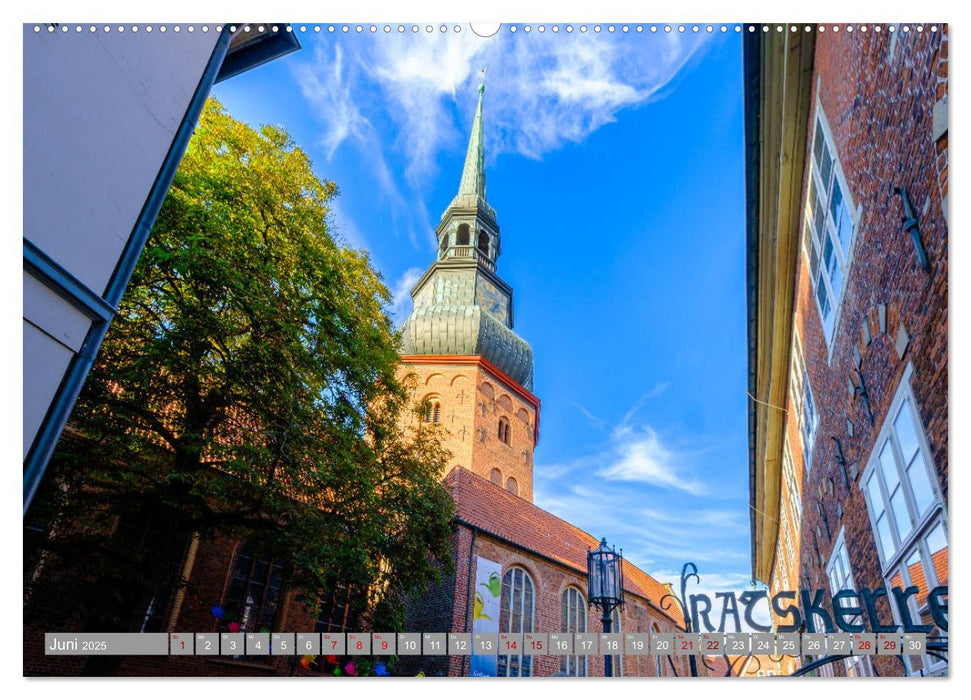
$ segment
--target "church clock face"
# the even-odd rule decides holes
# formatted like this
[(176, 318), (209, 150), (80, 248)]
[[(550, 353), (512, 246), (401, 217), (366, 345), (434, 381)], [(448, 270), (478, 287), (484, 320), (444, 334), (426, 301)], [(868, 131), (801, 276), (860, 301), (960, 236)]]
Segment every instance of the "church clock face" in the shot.
[(476, 295), (476, 304), (499, 320), (504, 324), (508, 325), (508, 297), (494, 285), (490, 282), (480, 277), (477, 284)]

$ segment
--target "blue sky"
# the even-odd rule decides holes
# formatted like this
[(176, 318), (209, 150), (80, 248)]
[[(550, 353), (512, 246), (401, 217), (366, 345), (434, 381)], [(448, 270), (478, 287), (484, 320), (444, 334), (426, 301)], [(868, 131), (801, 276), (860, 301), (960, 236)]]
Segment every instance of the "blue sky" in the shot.
[(347, 244), (366, 249), (397, 299), (391, 311), (399, 321), (411, 310), (407, 290), (435, 257), (434, 227), (458, 187), (481, 67), (488, 66), (485, 106), (488, 200), (497, 211), (503, 242), (497, 271), (515, 289), (516, 331), (534, 347), (535, 393), (542, 401), (540, 442), (535, 455), (535, 504), (622, 548), (628, 558), (661, 580), (675, 581), (685, 560), (698, 563), (704, 589), (745, 589), (750, 581), (746, 415), (743, 142), (741, 47), (739, 34), (623, 34), (507, 32), (485, 40), (468, 31), (440, 33), (331, 33), (301, 34), (302, 50), (215, 87), (214, 94), (234, 116), (252, 124), (281, 124), (311, 156), (316, 173), (341, 187), (331, 220)]

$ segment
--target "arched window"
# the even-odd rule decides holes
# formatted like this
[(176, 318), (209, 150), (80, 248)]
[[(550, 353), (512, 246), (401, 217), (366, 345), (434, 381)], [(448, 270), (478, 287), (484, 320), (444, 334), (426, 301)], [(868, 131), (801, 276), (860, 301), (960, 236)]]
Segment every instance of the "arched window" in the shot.
[(498, 425), (498, 437), (500, 441), (508, 445), (510, 441), (510, 425), (508, 420), (504, 417), (500, 417)]
[[(534, 585), (529, 575), (523, 568), (513, 567), (506, 571), (503, 577), (500, 602), (499, 632), (533, 632), (534, 612)], [(497, 676), (532, 676), (532, 657), (528, 655), (498, 655)]]
[(279, 560), (263, 558), (255, 555), (248, 543), (244, 543), (239, 549), (233, 565), (230, 583), (223, 602), (226, 622), (238, 622), (242, 632), (258, 631), (262, 627), (274, 629), (274, 619), (279, 601), (282, 582), (283, 566)]
[[(563, 592), (561, 609), (562, 631), (569, 633), (587, 632), (586, 625), (587, 621), (586, 612), (587, 608), (585, 599), (578, 589), (570, 587)], [(579, 655), (568, 655), (561, 658), (561, 671), (568, 676), (586, 676), (588, 672), (587, 657)]]
[[(623, 677), (623, 656), (620, 654), (610, 656), (612, 659), (612, 672), (614, 677)], [(618, 608), (614, 608), (611, 614), (611, 633), (622, 633), (622, 629), (621, 620)]]
[(444, 256), (449, 244), (449, 234), (446, 233), (441, 239), (440, 248), (440, 256)]
[(516, 479), (512, 477), (508, 477), (506, 484), (506, 490), (514, 495), (519, 495), (518, 483)]
[(501, 486), (502, 484), (502, 476), (500, 470), (497, 468), (492, 468), (490, 475), (490, 479), (492, 483)]
[(442, 409), (441, 400), (437, 397), (431, 397), (427, 399), (424, 416), (424, 422), (436, 424), (440, 423)]
[(456, 245), (462, 246), (466, 246), (470, 244), (470, 232), (469, 225), (464, 223), (459, 225), (457, 232)]
[(484, 231), (480, 231), (478, 238), (478, 249), (483, 253), (487, 255), (489, 254), (489, 248), (490, 244), (489, 235)]
[[(656, 669), (655, 667), (656, 677), (661, 677), (665, 675), (664, 668), (664, 657), (660, 654), (654, 654)], [(652, 626), (652, 635), (657, 635), (661, 633), (659, 626), (655, 622)]]

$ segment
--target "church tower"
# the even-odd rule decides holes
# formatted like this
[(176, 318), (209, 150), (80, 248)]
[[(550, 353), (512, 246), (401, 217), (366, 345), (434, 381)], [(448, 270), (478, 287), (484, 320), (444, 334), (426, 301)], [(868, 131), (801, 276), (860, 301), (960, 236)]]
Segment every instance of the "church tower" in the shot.
[(497, 263), (501, 250), (501, 238), (495, 210), (487, 203), (483, 132), (483, 106), (484, 84), (479, 85), (477, 106), (458, 192), (443, 214), (437, 229), (438, 250), (436, 259), (412, 289), (413, 310), (403, 326), (403, 367), (419, 377), (414, 402), (429, 401), (424, 420), (442, 424), (448, 433), (444, 443), (454, 456), (449, 467), (462, 466), (531, 502), (533, 487), (533, 452), (538, 437), (539, 401), (531, 392), (533, 368), (532, 347), (513, 331), (513, 289), (498, 276)]

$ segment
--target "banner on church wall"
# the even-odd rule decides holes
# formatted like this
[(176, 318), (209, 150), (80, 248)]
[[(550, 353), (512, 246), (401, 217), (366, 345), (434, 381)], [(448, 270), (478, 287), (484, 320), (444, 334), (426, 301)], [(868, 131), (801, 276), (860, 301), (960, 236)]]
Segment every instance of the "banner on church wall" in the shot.
[[(475, 587), (474, 588), (472, 629), (473, 639), (475, 634), (498, 634), (501, 590), (502, 584), (501, 565), (481, 557), (476, 557)], [(497, 676), (497, 658), (495, 654), (487, 656), (472, 654), (470, 664), (470, 676)]]

